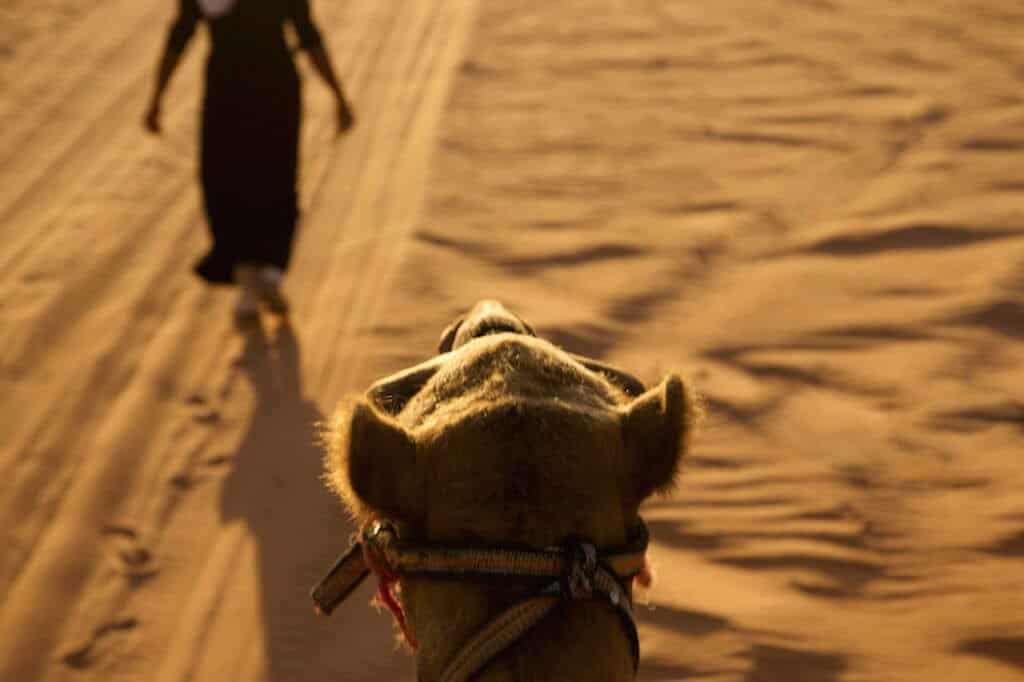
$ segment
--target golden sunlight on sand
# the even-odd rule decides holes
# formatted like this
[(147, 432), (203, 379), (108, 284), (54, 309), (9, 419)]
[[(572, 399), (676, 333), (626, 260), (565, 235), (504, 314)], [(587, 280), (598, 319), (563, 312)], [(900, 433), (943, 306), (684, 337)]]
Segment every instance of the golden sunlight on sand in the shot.
[(5, 682), (414, 680), (412, 659), (393, 648), (391, 623), (366, 606), (370, 586), (330, 619), (315, 619), (306, 592), (352, 532), (338, 503), (322, 488), (314, 425), (343, 394), (431, 355), (442, 327), (480, 297), (501, 299), (553, 342), (655, 379), (672, 367), (691, 373), (711, 413), (677, 494), (647, 506), (657, 581), (641, 618), (641, 679), (755, 682), (1001, 682), (1024, 678), (1024, 8), (1010, 0), (725, 0), (717, 3), (674, 0), (392, 0), (313, 3), (359, 117), (352, 135), (337, 143), (327, 93), (306, 87), (301, 184), (304, 221), (286, 286), (295, 332), (241, 333), (231, 324), (232, 294), (203, 287), (188, 269), (207, 244), (194, 174), (202, 50), (193, 48), (169, 91), (162, 139), (145, 137), (140, 122), (172, 0), (6, 0), (0, 12), (0, 389), (0, 677)]

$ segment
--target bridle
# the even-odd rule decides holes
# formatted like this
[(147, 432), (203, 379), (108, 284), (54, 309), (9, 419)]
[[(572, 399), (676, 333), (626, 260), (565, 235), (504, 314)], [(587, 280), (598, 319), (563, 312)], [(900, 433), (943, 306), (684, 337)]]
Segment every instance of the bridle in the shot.
[(638, 634), (632, 610), (630, 585), (633, 579), (644, 570), (648, 531), (641, 518), (627, 546), (600, 550), (585, 539), (569, 538), (560, 546), (540, 549), (511, 547), (468, 548), (422, 545), (401, 541), (393, 524), (378, 521), (367, 525), (311, 593), (317, 612), (327, 616), (357, 588), (372, 571), (379, 579), (378, 598), (391, 610), (410, 644), (416, 645), (406, 623), (404, 613), (392, 590), (394, 583), (402, 575), (427, 575), (469, 578), (487, 576), (514, 579), (552, 579), (542, 589), (509, 608), (486, 625), (461, 648), (444, 670), (438, 682), (464, 682), (481, 670), (496, 656), (521, 638), (555, 609), (560, 602), (590, 600), (604, 601), (619, 614), (631, 646), (635, 670), (639, 660)]

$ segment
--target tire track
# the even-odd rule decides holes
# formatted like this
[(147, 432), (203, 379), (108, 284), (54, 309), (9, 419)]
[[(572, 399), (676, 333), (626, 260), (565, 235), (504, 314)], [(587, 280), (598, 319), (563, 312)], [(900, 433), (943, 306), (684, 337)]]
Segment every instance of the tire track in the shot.
[[(358, 277), (351, 311), (336, 341), (326, 346), (330, 353), (320, 376), (327, 378), (327, 382), (319, 384), (316, 396), (331, 405), (351, 383), (363, 360), (362, 345), (354, 342), (357, 327), (373, 327), (379, 317), (379, 307), (386, 299), (385, 293), (391, 285), (398, 265), (402, 260), (420, 210), (425, 190), (427, 169), (435, 141), (436, 132), (455, 68), (462, 54), (475, 14), (475, 3), (464, 0), (451, 0), (440, 5), (435, 26), (436, 33), (433, 44), (438, 46), (436, 61), (430, 72), (424, 71), (420, 82), (431, 85), (423, 93), (420, 106), (409, 105), (409, 111), (417, 112), (415, 123), (404, 123), (403, 129), (409, 131), (407, 139), (417, 143), (411, 146), (400, 143), (394, 149), (397, 163), (387, 175), (392, 181), (384, 189), (395, 193), (385, 198), (392, 211), (384, 221), (373, 221), (387, 230), (387, 238), (371, 243), (373, 270), (377, 275), (373, 281)], [(353, 346), (347, 355), (342, 352), (342, 346)], [(345, 364), (339, 368), (336, 361), (344, 356)], [(355, 213), (352, 220), (360, 221), (359, 213)]]
[[(370, 154), (366, 164), (373, 164), (375, 169), (365, 175), (374, 183), (361, 189), (355, 203), (353, 222), (371, 220), (370, 216), (361, 216), (360, 210), (376, 213), (374, 223), (386, 232), (387, 239), (364, 242), (366, 270), (379, 277), (383, 274), (378, 259), (382, 246), (392, 239), (401, 237), (393, 229), (389, 216), (392, 205), (386, 202), (387, 182), (380, 182), (381, 178), (394, 179), (394, 170), (399, 158), (405, 157), (406, 145), (400, 144), (384, 152)], [(334, 324), (334, 337), (330, 346), (338, 347), (350, 336), (352, 327), (359, 323), (360, 313), (358, 306), (365, 286), (378, 284), (380, 280), (376, 278), (346, 278), (349, 282), (349, 292), (346, 298), (351, 301), (345, 308), (349, 313), (341, 324)], [(393, 130), (397, 117), (394, 112), (402, 112), (406, 89), (384, 91), (379, 102), (379, 119), (382, 126), (388, 126), (384, 139), (390, 138), (405, 141), (399, 130)], [(416, 54), (412, 45), (404, 45), (401, 41), (401, 34), (394, 34), (393, 39), (399, 43), (390, 52), (399, 54), (395, 68), (397, 73), (407, 73)], [(423, 11), (419, 17), (408, 22), (399, 21), (400, 26), (410, 22), (418, 27), (417, 33), (424, 35), (437, 27), (432, 21), (439, 8), (435, 8), (435, 14)], [(328, 364), (324, 376), (330, 377), (335, 370), (333, 364)], [(328, 354), (327, 362), (332, 363), (337, 354)], [(421, 6), (410, 6), (410, 10), (424, 8)], [(417, 19), (424, 24), (413, 23)]]
[[(112, 48), (101, 42), (102, 50), (80, 48), (55, 65), (48, 60), (41, 60), (48, 67), (40, 77), (51, 96), (38, 103), (30, 97), (27, 102), (16, 96), (10, 99), (18, 109), (14, 122), (0, 133), (0, 148), (5, 149), (12, 159), (31, 158), (34, 162), (27, 168), (25, 163), (5, 164), (0, 174), (0, 221), (9, 225), (20, 215), (42, 212), (63, 189), (61, 182), (75, 176), (76, 165), (71, 162), (74, 156), (89, 158), (92, 148), (84, 148), (84, 143), (97, 128), (106, 125), (105, 130), (138, 130), (138, 125), (111, 125), (110, 115), (123, 107), (126, 101), (143, 101), (137, 95), (153, 67), (150, 63), (155, 59), (147, 32), (139, 29), (147, 20), (146, 11), (139, 11), (139, 16), (128, 27), (128, 38), (116, 41)], [(112, 79), (92, 76), (98, 70), (110, 70), (125, 64), (133, 65), (132, 71), (118, 73), (117, 82), (127, 84), (115, 90), (95, 86), (107, 84)], [(0, 266), (7, 268), (11, 262), (18, 262), (33, 245), (32, 240), (24, 239), (6, 250), (10, 255)], [(65, 69), (66, 62), (73, 65), (65, 89), (45, 82), (47, 76)], [(93, 34), (110, 35), (86, 23)], [(93, 135), (91, 142), (100, 147), (105, 142)], [(54, 130), (54, 121), (72, 124), (59, 126)], [(137, 123), (139, 116), (131, 116), (131, 124)], [(144, 5), (137, 3), (132, 8), (143, 10)]]

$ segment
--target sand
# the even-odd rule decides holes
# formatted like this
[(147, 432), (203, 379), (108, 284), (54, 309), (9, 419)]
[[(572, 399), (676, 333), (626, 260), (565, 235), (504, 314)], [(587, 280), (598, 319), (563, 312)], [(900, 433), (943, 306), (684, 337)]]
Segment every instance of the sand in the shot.
[(194, 46), (169, 91), (162, 138), (145, 137), (140, 123), (171, 0), (8, 0), (0, 10), (0, 433), (0, 681), (414, 680), (411, 658), (393, 649), (391, 623), (368, 607), (369, 586), (328, 621), (313, 617), (305, 592), (352, 532), (339, 506), (321, 487), (314, 425), (345, 394), (431, 355), (442, 327), (481, 296), (500, 298), (554, 342), (656, 379), (671, 368), (683, 370), (706, 397), (711, 416), (675, 494), (647, 506), (658, 582), (641, 617), (642, 680), (995, 682), (1024, 679), (1024, 182), (1019, 174), (1024, 142), (1024, 11), (1003, 0), (892, 3), (881, 0), (775, 0), (692, 3), (664, 0), (439, 0), (314, 3), (360, 120), (351, 137), (334, 142), (330, 100), (306, 66), (302, 176), (303, 227), (288, 284), (294, 331), (240, 332), (231, 324), (232, 293), (204, 288), (188, 270), (207, 244), (194, 174), (202, 46)]

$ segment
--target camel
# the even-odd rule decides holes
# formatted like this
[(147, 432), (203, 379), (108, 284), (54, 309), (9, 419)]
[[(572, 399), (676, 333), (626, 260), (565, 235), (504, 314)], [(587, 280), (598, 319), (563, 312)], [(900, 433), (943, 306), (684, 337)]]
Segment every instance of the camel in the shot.
[[(564, 680), (619, 681), (635, 678), (638, 650), (630, 609), (632, 580), (643, 573), (646, 532), (638, 513), (642, 501), (673, 488), (701, 411), (696, 396), (675, 372), (649, 391), (631, 375), (599, 362), (571, 354), (536, 336), (532, 328), (497, 301), (482, 301), (442, 334), (438, 357), (375, 383), (364, 395), (346, 399), (325, 426), (325, 479), (366, 531), (330, 575), (318, 588), (329, 612), (370, 569), (382, 580), (379, 596), (392, 609), (406, 638), (413, 643), (420, 682)], [(550, 569), (564, 574), (551, 580)]]

